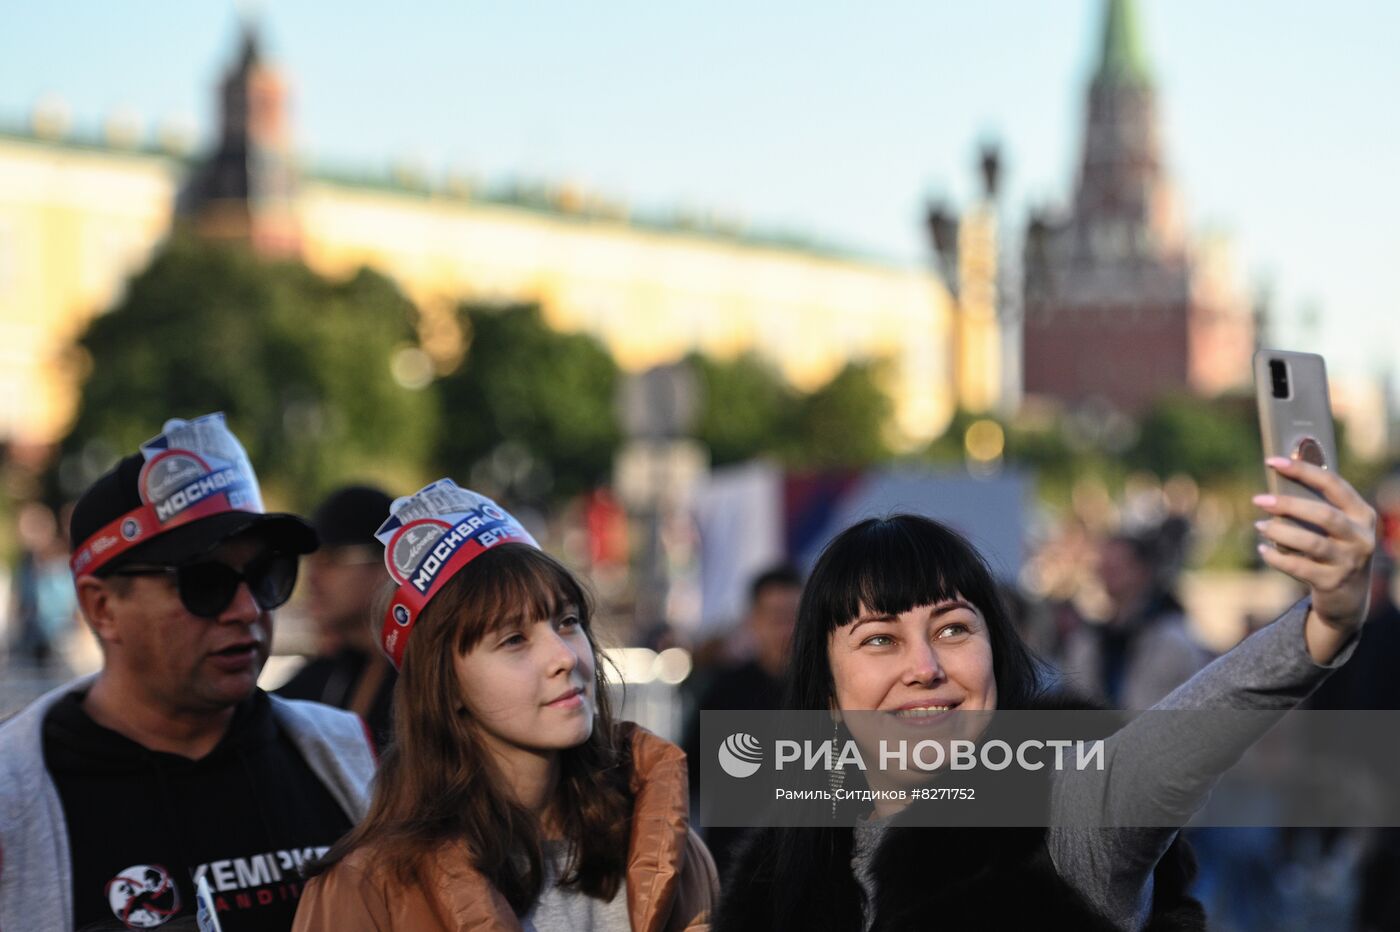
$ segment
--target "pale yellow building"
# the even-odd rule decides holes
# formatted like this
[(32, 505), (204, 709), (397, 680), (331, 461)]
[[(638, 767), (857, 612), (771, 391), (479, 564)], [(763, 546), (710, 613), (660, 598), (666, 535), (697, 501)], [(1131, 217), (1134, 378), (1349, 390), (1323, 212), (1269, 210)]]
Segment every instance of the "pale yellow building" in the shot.
[(175, 187), (183, 168), (178, 157), (13, 132), (0, 134), (0, 437), (22, 445), (50, 443), (64, 434), (74, 411), (78, 373), (67, 350), (92, 316), (111, 306), (131, 273), (141, 267), (169, 228)]
[[(756, 350), (803, 390), (820, 386), (849, 360), (887, 359), (887, 388), (895, 402), (894, 441), (905, 448), (938, 436), (953, 410), (953, 301), (935, 272), (688, 224), (648, 222), (561, 191), (511, 196), (401, 182), (351, 180), (298, 170), (293, 181), (261, 202), (240, 207), (256, 226), (260, 210), (277, 218), (273, 251), (294, 250), (323, 275), (340, 276), (366, 264), (394, 278), (433, 322), (459, 300), (538, 301), (553, 326), (596, 334), (626, 369), (641, 369), (696, 350), (721, 356)], [(67, 138), (52, 128), (35, 125), (0, 135), (0, 435), (23, 444), (45, 444), (62, 437), (72, 421), (81, 371), (67, 350), (89, 319), (114, 305), (127, 278), (144, 264), (170, 230), (174, 215), (188, 216), (192, 171), (210, 175), (218, 154), (195, 162), (172, 152)], [(224, 125), (258, 126), (260, 99), (254, 94), (248, 119), (228, 119), (231, 89), (276, 86), (250, 46), (224, 82)], [(292, 165), (280, 100), (262, 118), (280, 156)], [(451, 362), (456, 334), (441, 324), (424, 333), (431, 354)], [(230, 231), (230, 202), (215, 195), (203, 201), (214, 235)]]

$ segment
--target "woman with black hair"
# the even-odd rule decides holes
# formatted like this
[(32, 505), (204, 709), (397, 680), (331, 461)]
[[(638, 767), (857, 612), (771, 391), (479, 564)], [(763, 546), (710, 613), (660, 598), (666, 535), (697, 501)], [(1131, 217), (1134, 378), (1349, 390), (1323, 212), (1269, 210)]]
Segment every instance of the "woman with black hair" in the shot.
[[(1203, 804), (1214, 779), (1267, 728), (1267, 715), (1257, 733), (1234, 732), (1215, 740), (1174, 730), (1170, 717), (1142, 716), (1107, 740), (1107, 768), (1048, 773), (1049, 828), (916, 828), (915, 807), (881, 799), (855, 828), (768, 828), (753, 834), (727, 877), (715, 927), (720, 932), (782, 928), (854, 930), (1059, 928), (1153, 930), (1205, 928), (1205, 914), (1186, 891), (1195, 867), (1175, 828), (1076, 828), (1088, 822), (1113, 826), (1115, 811), (1161, 800), (1185, 816)], [(861, 522), (832, 540), (813, 569), (800, 609), (785, 707), (841, 714), (868, 710), (898, 716), (1053, 707), (1062, 701), (1046, 694), (1043, 672), (1006, 617), (983, 559), (957, 534), (930, 519), (901, 515)], [(1270, 459), (1268, 466), (1319, 491), (1326, 501), (1259, 495), (1254, 503), (1273, 517), (1259, 523), (1262, 560), (1309, 586), (1309, 597), (1155, 705), (1156, 709), (1250, 709), (1280, 712), (1293, 707), (1349, 655), (1365, 611), (1376, 514), (1340, 476), (1304, 463)]]

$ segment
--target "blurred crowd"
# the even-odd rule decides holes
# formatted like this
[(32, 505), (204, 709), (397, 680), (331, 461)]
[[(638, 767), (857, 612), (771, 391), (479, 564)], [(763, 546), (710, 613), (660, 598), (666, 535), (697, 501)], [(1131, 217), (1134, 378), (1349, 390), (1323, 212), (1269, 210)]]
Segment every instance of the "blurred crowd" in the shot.
[[(1146, 710), (1203, 668), (1223, 647), (1203, 636), (1181, 597), (1181, 575), (1191, 561), (1192, 527), (1189, 515), (1171, 512), (1150, 523), (1138, 521), (1090, 531), (1075, 521), (1046, 537), (1029, 562), (1028, 576), (1040, 575), (1037, 587), (1005, 582), (1000, 596), (1023, 639), (1045, 662), (1057, 686), (1107, 708)], [(1190, 833), (1201, 866), (1193, 892), (1206, 905), (1213, 929), (1234, 930), (1301, 928), (1400, 929), (1400, 898), (1393, 880), (1400, 870), (1400, 835), (1394, 830), (1303, 830), (1261, 829), (1201, 829)], [(276, 691), (281, 697), (313, 700), (358, 714), (379, 748), (392, 745), (395, 671), (367, 619), (383, 616), (385, 547), (376, 534), (395, 497), (377, 486), (353, 485), (333, 491), (311, 514), (320, 549), (304, 558), (296, 607), (303, 655), (289, 657)], [(785, 563), (765, 567), (746, 582), (745, 613), (729, 627), (698, 638), (659, 622), (637, 628), (653, 646), (683, 645), (693, 658), (693, 669), (670, 697), (681, 725), (673, 735), (693, 760), (698, 756), (701, 711), (780, 708), (804, 579), (799, 568)], [(5, 637), (8, 682), (57, 683), (93, 664), (69, 566), (71, 505), (58, 512), (32, 501), (16, 511)], [(1400, 651), (1400, 612), (1394, 598), (1393, 516), (1383, 512), (1365, 637), (1348, 663), (1314, 692), (1307, 704), (1316, 709), (1400, 709), (1400, 682), (1388, 668)], [(733, 859), (740, 831), (697, 824), (722, 875)], [(691, 812), (698, 812), (701, 773), (692, 765), (690, 781)], [(1239, 618), (1239, 636), (1248, 636), (1268, 619), (1252, 616)], [(8, 696), (8, 715), (29, 696)]]

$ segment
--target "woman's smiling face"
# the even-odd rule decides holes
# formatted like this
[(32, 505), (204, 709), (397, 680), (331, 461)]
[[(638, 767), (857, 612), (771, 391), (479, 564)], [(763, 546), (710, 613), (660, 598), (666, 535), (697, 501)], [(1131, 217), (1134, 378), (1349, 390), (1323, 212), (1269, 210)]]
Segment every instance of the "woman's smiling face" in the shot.
[(958, 596), (935, 604), (918, 606), (897, 615), (885, 614), (862, 608), (852, 623), (833, 629), (828, 636), (828, 653), (835, 691), (835, 706), (841, 711), (879, 711), (895, 713), (904, 718), (936, 715), (948, 710), (993, 711), (998, 703), (990, 635), (984, 616), (976, 607)]

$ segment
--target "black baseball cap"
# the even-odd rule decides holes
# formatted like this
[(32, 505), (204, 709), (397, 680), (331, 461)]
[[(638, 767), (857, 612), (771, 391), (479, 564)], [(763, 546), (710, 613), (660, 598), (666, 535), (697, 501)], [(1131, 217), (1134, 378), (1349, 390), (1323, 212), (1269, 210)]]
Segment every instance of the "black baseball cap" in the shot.
[[(292, 514), (230, 510), (200, 518), (171, 528), (103, 563), (93, 574), (101, 577), (124, 565), (143, 563), (170, 565), (188, 562), (206, 554), (231, 537), (246, 532), (256, 533), (275, 549), (285, 553), (304, 554), (317, 550), (318, 540), (315, 531), (308, 522)], [(147, 457), (139, 453), (126, 457), (85, 491), (73, 508), (69, 528), (75, 554), (101, 530), (144, 504), (139, 491), (139, 478)]]
[(313, 512), (311, 522), (323, 546), (336, 547), (364, 545), (382, 550), (383, 546), (375, 535), (379, 528), (389, 517), (393, 498), (380, 488), (366, 485), (348, 485), (333, 491)]

